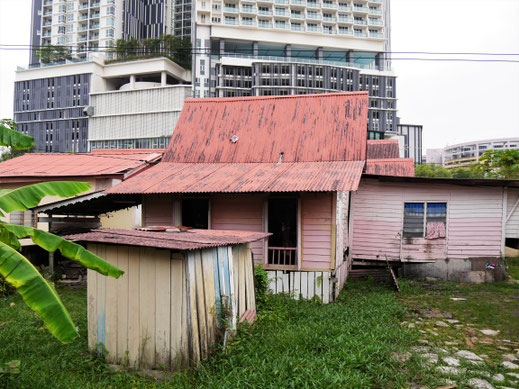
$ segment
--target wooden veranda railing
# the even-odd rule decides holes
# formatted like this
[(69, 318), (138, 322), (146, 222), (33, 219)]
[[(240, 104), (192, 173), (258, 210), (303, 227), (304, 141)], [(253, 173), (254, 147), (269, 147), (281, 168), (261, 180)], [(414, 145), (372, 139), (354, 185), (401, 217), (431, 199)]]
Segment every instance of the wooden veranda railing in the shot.
[(283, 247), (268, 247), (268, 265), (289, 266), (297, 266), (297, 248)]

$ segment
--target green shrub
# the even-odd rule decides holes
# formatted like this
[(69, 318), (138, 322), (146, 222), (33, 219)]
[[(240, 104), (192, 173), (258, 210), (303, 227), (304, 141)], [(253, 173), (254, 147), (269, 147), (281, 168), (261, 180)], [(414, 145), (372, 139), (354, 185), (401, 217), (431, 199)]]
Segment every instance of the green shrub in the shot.
[(262, 308), (265, 304), (267, 300), (268, 286), (269, 282), (268, 281), (268, 272), (264, 269), (262, 265), (259, 265), (254, 268), (255, 287), (256, 293), (256, 301), (259, 308)]

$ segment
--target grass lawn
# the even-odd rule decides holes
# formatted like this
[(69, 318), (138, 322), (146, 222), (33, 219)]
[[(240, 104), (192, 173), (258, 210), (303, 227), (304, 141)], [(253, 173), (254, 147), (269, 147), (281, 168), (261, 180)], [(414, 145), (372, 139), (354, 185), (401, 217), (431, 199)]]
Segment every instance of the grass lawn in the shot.
[[(84, 290), (58, 289), (79, 330), (81, 337), (69, 345), (62, 345), (41, 327), (41, 320), (32, 313), (17, 295), (0, 302), (0, 361), (21, 360), (21, 373), (16, 375), (0, 375), (0, 387), (25, 388), (164, 388), (168, 387), (243, 388), (313, 387), (326, 388), (378, 388), (435, 387), (446, 384), (452, 378), (426, 366), (415, 346), (438, 347), (452, 337), (464, 347), (466, 327), (434, 336), (427, 332), (426, 328), (435, 328), (431, 318), (420, 319), (427, 312), (448, 312), (457, 319), (473, 324), (474, 328), (490, 328), (498, 330), (512, 341), (517, 341), (519, 298), (519, 286), (507, 284), (472, 286), (438, 282), (430, 285), (409, 281), (402, 282), (402, 294), (396, 294), (391, 289), (360, 281), (347, 283), (336, 303), (324, 306), (316, 302), (291, 300), (283, 296), (271, 296), (261, 311), (254, 326), (243, 326), (225, 351), (220, 350), (209, 360), (189, 372), (171, 373), (167, 383), (140, 376), (134, 372), (112, 373), (99, 358), (87, 351), (86, 310), (86, 294)], [(450, 296), (463, 296), (468, 299), (461, 304), (451, 300)], [(496, 367), (498, 357), (484, 349)], [(479, 347), (490, 346), (477, 344), (474, 349), (479, 352)]]

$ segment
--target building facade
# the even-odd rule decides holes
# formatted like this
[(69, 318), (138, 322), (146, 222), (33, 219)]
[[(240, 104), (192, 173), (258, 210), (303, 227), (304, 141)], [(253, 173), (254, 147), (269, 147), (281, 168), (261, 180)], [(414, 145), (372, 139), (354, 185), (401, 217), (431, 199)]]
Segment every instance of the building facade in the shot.
[[(91, 53), (97, 51), (106, 52), (107, 56), (113, 55), (106, 50), (114, 46), (116, 40), (121, 38), (128, 39), (138, 39), (155, 38), (166, 33), (170, 33), (175, 10), (172, 0), (33, 0), (32, 7), (31, 36), (31, 45), (34, 49), (39, 46), (58, 45), (67, 47), (73, 58), (87, 60), (91, 58)], [(30, 64), (34, 65), (40, 62), (35, 49), (31, 54)]]
[(422, 164), (422, 138), (423, 126), (419, 125), (402, 124), (398, 124), (395, 131), (386, 133), (385, 138), (391, 139), (395, 138), (399, 140), (400, 152), (400, 158), (412, 158), (415, 164)]
[(193, 32), (194, 55), (193, 66), (194, 97), (217, 97), (283, 95), (347, 91), (370, 91), (370, 102), (368, 136), (377, 139), (382, 138), (385, 131), (395, 131), (398, 123), (396, 100), (396, 78), (390, 67), (390, 62), (386, 54), (390, 49), (390, 33), (389, 0), (256, 0), (248, 1), (222, 0), (197, 1)]
[[(486, 140), (467, 142), (448, 146), (441, 150), (441, 163), (447, 168), (464, 167), (476, 162), (483, 155), (485, 151), (492, 150), (498, 150), (519, 149), (519, 137), (513, 137), (509, 138), (501, 138)], [(428, 149), (427, 152), (428, 158), (427, 162), (439, 162), (440, 160), (437, 156), (437, 149)]]
[[(185, 98), (191, 96), (191, 73), (166, 58), (155, 58), (144, 60), (115, 63), (105, 65), (102, 58), (96, 58), (92, 61), (20, 70), (16, 72), (14, 99), (14, 119), (18, 124), (18, 130), (23, 133), (35, 137), (35, 152), (86, 152), (93, 148), (165, 148), (172, 133)], [(89, 146), (89, 136), (93, 136), (96, 142)], [(88, 129), (92, 121), (92, 132)]]

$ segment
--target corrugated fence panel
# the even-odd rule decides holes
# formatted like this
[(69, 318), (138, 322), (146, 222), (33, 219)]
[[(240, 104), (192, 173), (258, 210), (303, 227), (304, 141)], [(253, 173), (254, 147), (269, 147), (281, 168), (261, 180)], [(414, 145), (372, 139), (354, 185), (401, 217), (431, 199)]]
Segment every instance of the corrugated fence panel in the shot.
[(273, 294), (282, 293), (291, 293), (295, 299), (311, 299), (317, 296), (325, 305), (333, 300), (334, 293), (333, 290), (334, 285), (331, 279), (331, 272), (285, 271), (267, 270), (269, 282), (269, 289)]

